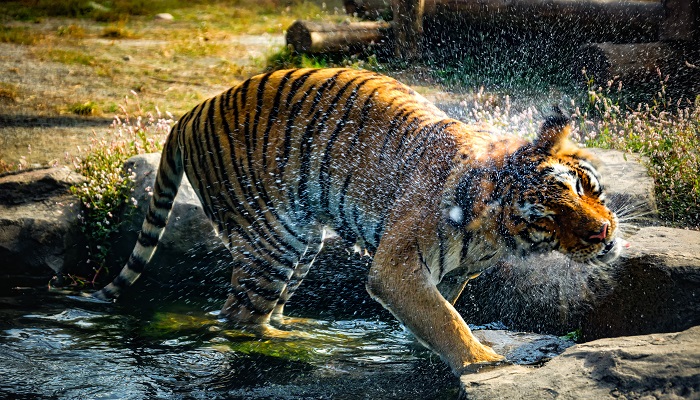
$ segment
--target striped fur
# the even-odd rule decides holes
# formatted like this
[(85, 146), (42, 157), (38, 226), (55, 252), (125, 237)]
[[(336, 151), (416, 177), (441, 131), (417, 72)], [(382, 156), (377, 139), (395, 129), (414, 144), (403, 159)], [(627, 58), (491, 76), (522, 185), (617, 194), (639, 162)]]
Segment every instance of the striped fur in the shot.
[(619, 243), (614, 240), (617, 223), (614, 214), (604, 205), (603, 187), (588, 155), (568, 142), (568, 121), (559, 114), (547, 120), (534, 144), (511, 137), (495, 137), (486, 129), (453, 120), (408, 87), (392, 79), (372, 72), (343, 69), (298, 69), (259, 75), (195, 107), (174, 126), (164, 149), (152, 200), (134, 251), (119, 276), (94, 296), (111, 300), (136, 279), (152, 255), (162, 233), (183, 173), (187, 175), (214, 227), (235, 258), (231, 292), (221, 314), (238, 323), (261, 328), (259, 332), (270, 332), (269, 324), (281, 319), (283, 308), (308, 271), (322, 245), (323, 227), (330, 227), (350, 243), (360, 243), (374, 256), (367, 283), (368, 291), (410, 329), (421, 342), (438, 353), (457, 373), (469, 363), (500, 360), (497, 354), (477, 341), (452, 305), (468, 280), (506, 255), (558, 250), (580, 261), (610, 262), (619, 252)]

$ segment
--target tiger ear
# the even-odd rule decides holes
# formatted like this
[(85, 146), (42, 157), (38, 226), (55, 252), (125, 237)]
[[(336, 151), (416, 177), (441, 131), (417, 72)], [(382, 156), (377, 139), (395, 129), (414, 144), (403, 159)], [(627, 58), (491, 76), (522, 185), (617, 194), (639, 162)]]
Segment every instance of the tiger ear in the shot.
[(559, 107), (555, 106), (553, 108), (554, 114), (546, 118), (541, 127), (538, 136), (533, 143), (535, 148), (545, 153), (553, 155), (557, 153), (564, 148), (569, 147), (569, 137), (571, 133), (571, 128), (570, 119), (564, 115)]

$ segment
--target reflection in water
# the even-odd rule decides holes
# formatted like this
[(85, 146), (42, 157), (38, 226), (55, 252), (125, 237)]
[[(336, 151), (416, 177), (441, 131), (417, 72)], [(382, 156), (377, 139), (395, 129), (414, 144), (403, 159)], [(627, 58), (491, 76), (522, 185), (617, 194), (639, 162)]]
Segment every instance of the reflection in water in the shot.
[(24, 292), (0, 297), (0, 386), (0, 398), (107, 398), (111, 399), (180, 398), (208, 399), (215, 398), (348, 398), (352, 399), (411, 398), (452, 398), (456, 396), (458, 384), (443, 363), (429, 352), (415, 345), (405, 330), (393, 321), (361, 319), (338, 321), (318, 321), (303, 328), (311, 337), (301, 340), (258, 340), (245, 333), (231, 330), (211, 313), (206, 313), (207, 304), (162, 304), (155, 311), (132, 305), (126, 307), (87, 303), (48, 293)]

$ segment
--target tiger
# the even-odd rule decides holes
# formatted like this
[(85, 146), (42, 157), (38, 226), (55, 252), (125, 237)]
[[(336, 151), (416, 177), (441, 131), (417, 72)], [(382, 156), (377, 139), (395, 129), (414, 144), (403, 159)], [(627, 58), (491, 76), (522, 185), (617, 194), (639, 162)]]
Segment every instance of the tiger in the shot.
[(409, 87), (392, 78), (371, 71), (341, 68), (280, 70), (255, 76), (196, 106), (174, 124), (164, 146), (150, 202), (137, 242), (125, 266), (113, 281), (93, 295), (98, 299), (112, 301), (138, 278), (154, 252), (165, 227), (183, 175), (190, 181), (214, 230), (234, 257), (231, 288), (219, 316), (262, 337), (285, 337), (284, 306), (302, 282), (322, 248), (325, 229), (331, 229), (349, 244), (363, 247), (372, 257), (367, 271), (366, 290), (424, 345), (437, 353), (457, 376), (477, 365), (503, 362), (504, 357), (478, 340), (453, 306), (469, 280), (507, 256), (559, 251), (575, 261), (610, 264), (619, 256), (622, 246), (616, 236), (618, 222), (615, 213), (606, 206), (604, 190), (594, 157), (571, 141), (571, 121), (558, 110), (544, 120), (535, 140), (529, 141), (513, 135), (497, 135), (487, 127), (456, 121)]

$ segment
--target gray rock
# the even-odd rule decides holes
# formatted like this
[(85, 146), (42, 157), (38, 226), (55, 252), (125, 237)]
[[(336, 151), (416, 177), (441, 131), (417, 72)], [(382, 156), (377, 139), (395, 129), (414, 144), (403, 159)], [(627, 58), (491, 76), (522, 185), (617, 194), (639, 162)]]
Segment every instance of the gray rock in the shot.
[(155, 21), (156, 20), (161, 21), (173, 21), (174, 19), (173, 15), (169, 13), (159, 13), (154, 16)]
[(693, 327), (683, 332), (603, 339), (570, 347), (540, 368), (531, 368), (518, 365), (499, 368), (474, 374), (463, 375), (460, 380), (462, 388), (461, 399), (572, 399), (659, 398), (675, 399), (700, 397), (700, 327)]
[(1, 286), (45, 285), (52, 276), (79, 262), (84, 252), (84, 244), (77, 222), (77, 215), (80, 207), (79, 200), (69, 192), (69, 187), (82, 181), (83, 177), (64, 167), (33, 170), (0, 177), (0, 261), (0, 273), (3, 277)]
[(520, 260), (489, 270), (468, 284), (456, 307), (467, 321), (478, 324), (501, 320), (510, 329), (561, 334), (580, 329), (583, 340), (591, 340), (603, 337), (677, 331), (700, 324), (700, 232), (687, 230), (661, 227), (644, 227), (628, 239), (629, 245), (612, 271), (601, 270), (594, 266), (575, 264), (556, 254), (533, 259)]
[(618, 213), (621, 218), (643, 214), (646, 216), (642, 219), (637, 218), (635, 222), (642, 225), (649, 225), (656, 222), (657, 209), (654, 191), (654, 180), (647, 174), (647, 169), (644, 165), (644, 159), (638, 155), (615, 150), (595, 149), (588, 149), (602, 162), (599, 170), (609, 198), (610, 206)]

